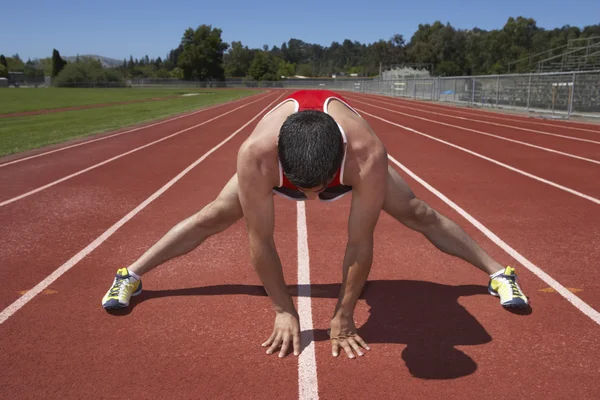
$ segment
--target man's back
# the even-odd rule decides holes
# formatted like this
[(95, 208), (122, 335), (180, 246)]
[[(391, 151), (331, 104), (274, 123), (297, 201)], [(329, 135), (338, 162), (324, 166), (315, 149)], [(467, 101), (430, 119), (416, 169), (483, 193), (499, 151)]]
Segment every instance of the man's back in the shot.
[[(338, 125), (345, 142), (345, 155), (343, 165), (343, 177), (339, 183), (351, 187), (359, 183), (362, 164), (367, 161), (374, 150), (383, 148), (382, 144), (367, 124), (349, 102), (340, 95), (334, 92), (322, 90), (301, 90), (293, 93), (266, 114), (240, 149), (240, 155), (248, 153), (243, 159), (253, 160), (263, 179), (267, 180), (271, 188), (278, 188), (282, 186), (282, 173), (279, 160), (277, 145), (281, 127), (289, 116), (299, 111), (312, 110), (320, 110), (332, 117)], [(237, 168), (246, 168), (247, 166), (243, 164)]]

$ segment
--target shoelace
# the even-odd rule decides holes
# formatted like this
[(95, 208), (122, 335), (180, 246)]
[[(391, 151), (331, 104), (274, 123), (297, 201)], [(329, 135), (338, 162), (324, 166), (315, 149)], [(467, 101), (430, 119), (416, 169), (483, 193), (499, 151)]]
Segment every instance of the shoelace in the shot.
[(521, 296), (521, 294), (517, 285), (516, 284), (516, 278), (517, 277), (504, 275), (503, 278), (508, 281), (512, 291), (513, 296)]
[(110, 290), (110, 296), (118, 296), (119, 294), (119, 292), (123, 284), (126, 283), (127, 279), (128, 278), (116, 278), (116, 280), (114, 284)]

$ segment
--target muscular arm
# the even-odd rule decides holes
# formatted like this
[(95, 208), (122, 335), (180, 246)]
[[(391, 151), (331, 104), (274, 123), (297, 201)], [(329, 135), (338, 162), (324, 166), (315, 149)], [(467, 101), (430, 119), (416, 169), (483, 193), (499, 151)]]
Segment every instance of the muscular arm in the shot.
[(272, 188), (265, 170), (255, 148), (251, 144), (242, 146), (238, 155), (237, 174), (238, 172), (239, 197), (245, 219), (249, 240), (251, 262), (256, 272), (263, 284), (272, 302), (277, 313), (286, 312), (292, 314), (296, 313), (293, 301), (287, 289), (284, 278), (280, 259), (275, 248), (274, 237), (274, 210)]
[(333, 318), (340, 317), (352, 318), (356, 304), (369, 274), (373, 257), (373, 235), (385, 197), (387, 170), (387, 157), (384, 147), (379, 145), (372, 150), (365, 168), (361, 169), (361, 177), (359, 183), (353, 187), (351, 207), (348, 224), (348, 239), (343, 266), (342, 286)]

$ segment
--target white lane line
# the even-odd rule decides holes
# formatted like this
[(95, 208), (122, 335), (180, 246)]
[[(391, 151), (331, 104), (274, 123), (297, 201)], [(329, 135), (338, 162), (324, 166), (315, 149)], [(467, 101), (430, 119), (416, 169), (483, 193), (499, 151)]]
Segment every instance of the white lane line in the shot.
[(583, 301), (522, 255), (492, 232), (463, 209), (414, 173), (390, 155), (387, 157), (396, 165), (418, 182), (452, 208), (484, 234), (497, 245), (543, 281), (558, 292), (567, 300), (583, 313), (595, 322), (600, 325), (600, 313)]
[(467, 149), (443, 140), (435, 137), (404, 126), (374, 115), (360, 109), (356, 109), (360, 112), (364, 114), (409, 131), (458, 149), (508, 169), (538, 181), (575, 195), (600, 205), (600, 199), (595, 198), (561, 185), (537, 176), (516, 168), (509, 165)]
[[(465, 127), (446, 123), (421, 117), (382, 107), (354, 99), (354, 101), (368, 105), (371, 107), (377, 108), (412, 118), (418, 119), (437, 124), (459, 129), (476, 133), (482, 135), (493, 137), (502, 140), (517, 143), (526, 146), (549, 152), (584, 161), (600, 165), (600, 161), (579, 156), (569, 153), (563, 152), (556, 150), (509, 138)], [(457, 117), (462, 119), (462, 117)]]
[(297, 202), (298, 265), (298, 311), (302, 333), (301, 339), (304, 349), (299, 356), (298, 365), (298, 373), (299, 395), (299, 400), (318, 400), (318, 383), (313, 328), (311, 301), (310, 276), (310, 268), (308, 244), (305, 206), (304, 202)]
[[(514, 126), (469, 118), (462, 117), (419, 109), (397, 104), (395, 104), (378, 100), (373, 100), (386, 104), (394, 105), (394, 106), (407, 108), (421, 112), (429, 113), (472, 122), (482, 123), (519, 130), (545, 135), (563, 138), (571, 140), (578, 141), (600, 145), (600, 141), (597, 141), (570, 136), (557, 134), (531, 129)], [(393, 112), (401, 113), (401, 112), (377, 106), (355, 99), (352, 100), (358, 102)], [(443, 124), (442, 122), (427, 119), (422, 117), (417, 117), (410, 114), (403, 114), (405, 115)]]
[[(133, 132), (149, 128), (169, 122), (179, 119), (191, 116), (217, 108), (236, 103), (264, 94), (263, 92), (258, 94), (249, 96), (236, 100), (212, 106), (196, 111), (147, 125), (135, 128), (114, 134), (104, 136), (99, 138), (93, 139), (45, 152), (22, 158), (1, 164), (0, 163), (0, 168), (32, 159), (73, 148), (89, 144), (95, 142), (112, 138)], [(269, 93), (263, 97), (268, 97)]]
[[(477, 110), (480, 112), (468, 112), (460, 110), (456, 106), (440, 104), (433, 106), (421, 101), (416, 101), (419, 105), (431, 110), (441, 110), (458, 113), (466, 115), (482, 117), (500, 120), (538, 125), (582, 131), (600, 134), (600, 125), (598, 130), (588, 129), (562, 124), (559, 125), (546, 123), (539, 121), (526, 120), (531, 117), (520, 115), (514, 115), (515, 118), (509, 118), (499, 117), (496, 113), (484, 110)], [(369, 94), (370, 96), (382, 98), (389, 98), (398, 100), (399, 102), (393, 104), (409, 104), (414, 101), (403, 98)], [(568, 124), (581, 124), (577, 122), (571, 122)]]
[(51, 284), (99, 246), (117, 231), (121, 227), (166, 191), (206, 158), (225, 144), (254, 121), (272, 105), (276, 103), (283, 95), (282, 94), (250, 120), (224, 140), (207, 152), (197, 160), (181, 172), (170, 181), (112, 226), (92, 242), (33, 288), (10, 305), (0, 313), (0, 324), (4, 323), (7, 319), (15, 313)]
[(188, 128), (181, 130), (170, 135), (136, 148), (84, 169), (69, 175), (45, 185), (0, 203), (0, 207), (4, 206), (27, 197), (63, 182), (67, 180), (104, 165), (121, 158), (138, 151), (171, 138), (190, 130), (194, 129), (211, 122), (245, 107), (257, 102), (264, 100), (264, 97), (243, 105), (198, 124)]

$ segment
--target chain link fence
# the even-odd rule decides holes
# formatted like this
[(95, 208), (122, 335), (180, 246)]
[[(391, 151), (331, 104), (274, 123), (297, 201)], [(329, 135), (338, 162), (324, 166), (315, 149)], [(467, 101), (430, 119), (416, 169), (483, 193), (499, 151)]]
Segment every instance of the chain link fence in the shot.
[(564, 117), (573, 115), (600, 118), (600, 71), (585, 72), (509, 75), (409, 79), (388, 81), (366, 81), (361, 84), (361, 92), (381, 94), (388, 96), (457, 103), (473, 106), (522, 110), (551, 114)]

